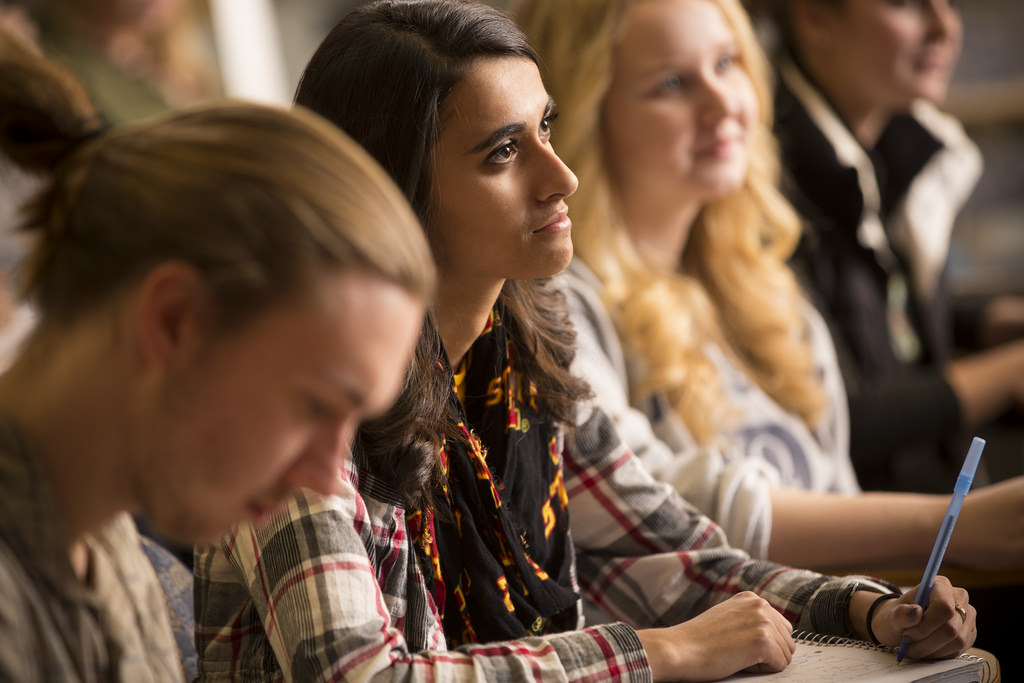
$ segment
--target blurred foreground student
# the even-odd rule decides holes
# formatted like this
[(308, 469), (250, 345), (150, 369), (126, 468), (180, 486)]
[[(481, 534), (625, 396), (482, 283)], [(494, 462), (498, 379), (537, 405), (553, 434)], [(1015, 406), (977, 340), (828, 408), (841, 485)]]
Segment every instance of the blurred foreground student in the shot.
[(108, 133), (99, 124), (88, 100), (72, 80), (5, 34), (0, 34), (0, 150), (25, 169), (48, 176), (25, 218), (32, 242), (20, 281), (39, 314), (39, 323), (0, 384), (0, 681), (173, 681), (184, 677), (153, 568), (144, 556), (129, 512), (145, 513), (159, 533), (178, 544), (215, 539), (237, 520), (264, 518), (297, 486), (331, 492), (345, 445), (359, 419), (385, 410), (398, 390), (432, 284), (433, 266), (414, 216), (392, 182), (366, 154), (332, 126), (309, 114), (244, 105), (211, 107)]
[[(403, 395), (388, 415), (361, 428), (351, 468), (344, 469), (339, 494), (325, 498), (301, 493), (265, 525), (243, 524), (196, 560), (197, 634), (201, 674), (211, 680), (269, 681), (350, 680), (716, 680), (739, 670), (774, 671), (786, 667), (793, 653), (792, 625), (828, 633), (897, 642), (904, 627), (915, 641), (913, 657), (951, 657), (975, 640), (975, 614), (964, 591), (941, 579), (925, 614), (908, 604), (914, 593), (882, 600), (868, 624), (868, 609), (889, 587), (862, 577), (834, 578), (752, 559), (728, 545), (723, 532), (666, 486), (653, 481), (568, 370), (574, 350), (563, 299), (546, 278), (564, 269), (573, 255), (566, 203), (578, 181), (551, 148), (555, 107), (540, 78), (536, 55), (510, 19), (486, 5), (451, 0), (385, 1), (366, 4), (343, 19), (316, 51), (300, 83), (296, 101), (325, 115), (366, 146), (397, 180), (421, 217), (439, 267), (439, 291)], [(582, 618), (582, 595), (623, 618), (617, 623), (588, 626)]]

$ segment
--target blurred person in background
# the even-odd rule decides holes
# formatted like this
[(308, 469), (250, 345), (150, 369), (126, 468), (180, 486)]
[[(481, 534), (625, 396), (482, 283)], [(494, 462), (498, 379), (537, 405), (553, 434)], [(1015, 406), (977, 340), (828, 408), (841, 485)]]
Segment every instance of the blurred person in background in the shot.
[(74, 72), (105, 119), (113, 125), (136, 121), (176, 108), (212, 99), (221, 94), (220, 80), (210, 34), (208, 8), (204, 0), (10, 0), (25, 9), (37, 26), (40, 44), (47, 55), (62, 61)]
[[(25, 246), (23, 236), (17, 231), (24, 202), (41, 186), (42, 176), (15, 165), (4, 153), (0, 152), (0, 372), (7, 368), (21, 343), (31, 329), (35, 318), (30, 307), (16, 301), (17, 284), (14, 278), (14, 269), (24, 254)], [(0, 32), (6, 33), (6, 40), (18, 40), (23, 49), (38, 54), (38, 29), (23, 7), (0, 2)]]
[[(851, 414), (851, 454), (863, 485), (873, 488), (945, 492), (959, 469), (970, 431), (980, 431), (1024, 405), (1024, 304), (1019, 297), (997, 297), (966, 309), (954, 309), (945, 274), (951, 232), (957, 215), (981, 175), (981, 156), (956, 119), (940, 111), (961, 49), (962, 27), (959, 12), (952, 1), (888, 2), (881, 0), (772, 0), (758, 5), (779, 43), (776, 126), (786, 175), (784, 187), (806, 221), (806, 231), (792, 262), (830, 325), (842, 365)], [(1020, 473), (1024, 430), (1017, 429), (1007, 448), (991, 440), (984, 459), (1006, 474)]]

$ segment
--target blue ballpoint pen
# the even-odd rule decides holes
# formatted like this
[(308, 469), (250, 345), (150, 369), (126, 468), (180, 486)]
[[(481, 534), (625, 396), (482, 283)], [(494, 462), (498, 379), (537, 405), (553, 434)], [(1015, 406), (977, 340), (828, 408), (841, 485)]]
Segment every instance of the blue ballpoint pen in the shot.
[[(971, 486), (976, 469), (986, 442), (975, 436), (955, 485), (954, 491), (929, 559), (914, 602), (923, 609), (927, 607), (929, 597), (947, 546), (951, 536), (963, 502)], [(897, 662), (902, 661), (910, 644), (904, 636), (900, 642), (897, 653)]]

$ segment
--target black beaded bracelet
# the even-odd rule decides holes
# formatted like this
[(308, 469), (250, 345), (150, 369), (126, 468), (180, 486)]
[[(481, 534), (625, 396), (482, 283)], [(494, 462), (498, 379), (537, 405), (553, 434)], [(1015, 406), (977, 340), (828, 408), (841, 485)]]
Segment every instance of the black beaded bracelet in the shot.
[(873, 615), (877, 607), (884, 601), (892, 599), (897, 599), (901, 597), (901, 593), (890, 593), (881, 595), (874, 601), (867, 611), (866, 622), (866, 630), (871, 639), (874, 644), (880, 644), (880, 641), (876, 637), (873, 632), (871, 625)]

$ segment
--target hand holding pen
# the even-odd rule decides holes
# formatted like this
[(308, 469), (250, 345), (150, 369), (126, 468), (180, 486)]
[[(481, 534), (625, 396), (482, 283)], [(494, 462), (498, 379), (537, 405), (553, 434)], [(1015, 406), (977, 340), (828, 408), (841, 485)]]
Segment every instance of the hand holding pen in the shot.
[(898, 599), (881, 603), (875, 633), (882, 642), (893, 644), (895, 630), (900, 633), (897, 660), (901, 661), (912, 647), (914, 658), (939, 658), (957, 655), (972, 644), (976, 635), (976, 612), (969, 604), (967, 591), (952, 586), (946, 578), (937, 576), (938, 571), (962, 505), (969, 489), (985, 442), (975, 438), (954, 488), (954, 492), (941, 525), (921, 582), (917, 587)]
[[(894, 612), (892, 624), (896, 629), (896, 638), (900, 644), (896, 656), (898, 662), (907, 659), (943, 659), (957, 656), (973, 645), (976, 635), (976, 610), (969, 602), (968, 592), (962, 587), (953, 586), (945, 576), (938, 576), (933, 584), (927, 607), (918, 606), (916, 599), (921, 586), (909, 591), (900, 601), (905, 603)], [(886, 642), (893, 645), (893, 639)], [(898, 653), (903, 649), (903, 657)]]
[[(954, 490), (921, 582), (917, 589), (915, 603), (924, 609), (928, 608), (930, 594), (964, 500), (971, 485), (986, 442), (975, 436), (955, 485)], [(901, 640), (897, 654), (897, 660), (901, 662), (911, 644), (905, 636)], [(966, 622), (966, 608), (955, 602), (954, 608)]]

